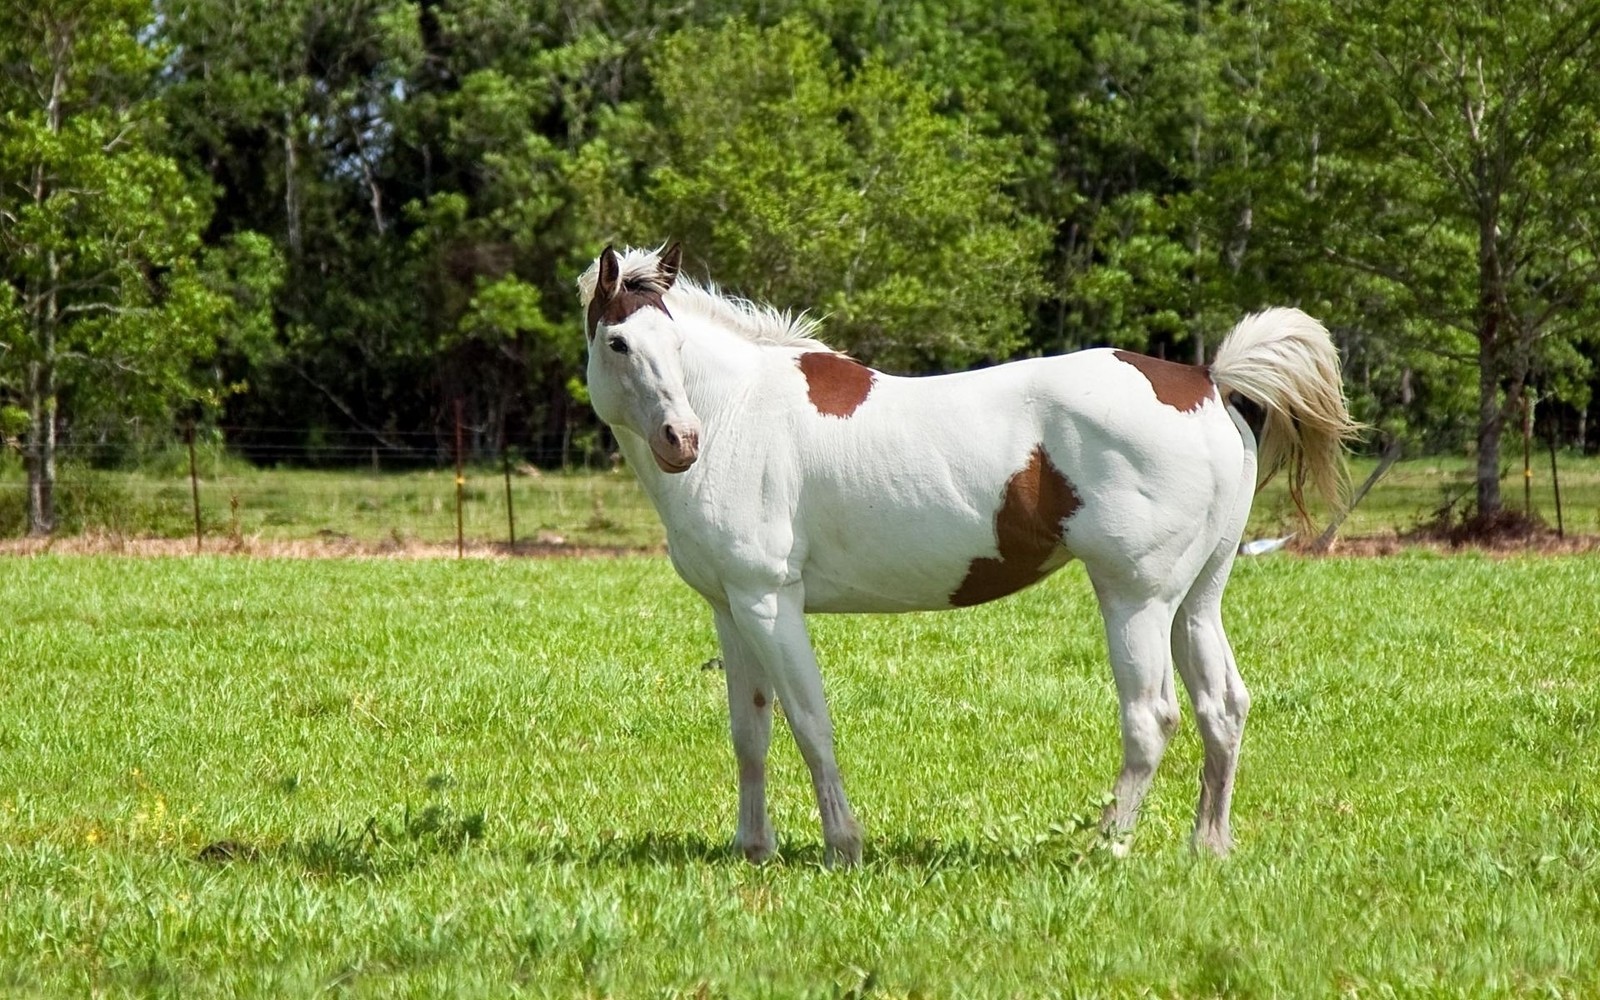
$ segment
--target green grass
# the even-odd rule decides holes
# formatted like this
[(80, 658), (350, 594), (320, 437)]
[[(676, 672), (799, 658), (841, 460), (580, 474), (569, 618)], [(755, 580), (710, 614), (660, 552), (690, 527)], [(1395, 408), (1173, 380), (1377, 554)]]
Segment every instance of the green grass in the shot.
[[(453, 542), (456, 536), (456, 484), (453, 470), (372, 473), (356, 470), (255, 469), (238, 462), (221, 462), (216, 469), (200, 471), (199, 488), (202, 528), (213, 550), (225, 548), (230, 542), (318, 540), (392, 544)], [(519, 546), (535, 543), (589, 547), (649, 548), (663, 544), (661, 524), (631, 474), (620, 471), (512, 475), (511, 500)], [(193, 495), (187, 474), (147, 471), (112, 472), (70, 467), (63, 472), (60, 499), (63, 533), (103, 532), (134, 537), (192, 537), (195, 529)], [(505, 543), (510, 534), (505, 481), (500, 469), (468, 469), (462, 491), (462, 531), (467, 540)], [(0, 535), (20, 536), (24, 529), (22, 479), (0, 475)]]
[[(1453, 515), (1459, 520), (1475, 499), (1475, 460), (1467, 457), (1433, 456), (1397, 462), (1344, 522), (1340, 532), (1351, 537), (1403, 533), (1436, 519), (1440, 508), (1449, 503)], [(1567, 452), (1558, 457), (1564, 528), (1570, 534), (1600, 534), (1600, 458), (1582, 458)], [(1258, 536), (1277, 535), (1294, 529), (1295, 513), (1281, 475), (1260, 493), (1253, 508), (1249, 534)], [(1547, 454), (1533, 456), (1530, 508), (1553, 528), (1557, 527), (1555, 493)], [(1508, 508), (1523, 510), (1525, 499), (1520, 452), (1513, 467), (1507, 466), (1501, 481), (1503, 502)], [(1378, 465), (1376, 458), (1357, 457), (1350, 462), (1352, 488), (1358, 487)], [(1313, 507), (1313, 518), (1319, 529), (1325, 522), (1325, 513)]]
[[(223, 454), (202, 454), (199, 483), (203, 527), (211, 549), (225, 549), (232, 542), (325, 540), (373, 545), (452, 542), (457, 528), (454, 471), (387, 472), (257, 469)], [(519, 542), (631, 548), (660, 547), (663, 537), (659, 521), (633, 477), (625, 470), (512, 476), (512, 502)], [(141, 471), (111, 472), (67, 466), (58, 493), (64, 533), (99, 532), (122, 536), (190, 537), (195, 529), (186, 460), (180, 468), (170, 462)], [(1453, 499), (1458, 517), (1472, 498), (1473, 470), (1468, 458), (1441, 457), (1401, 461), (1344, 523), (1345, 536), (1403, 533), (1435, 517), (1441, 505)], [(464, 534), (468, 540), (503, 543), (509, 535), (505, 482), (498, 468), (468, 469), (462, 511)], [(1572, 534), (1600, 534), (1600, 458), (1561, 458), (1565, 528)], [(1256, 500), (1249, 531), (1251, 537), (1282, 535), (1296, 528), (1296, 514), (1280, 476)], [(23, 528), (23, 494), (20, 466), (0, 464), (0, 537), (21, 535)], [(1555, 525), (1554, 493), (1545, 459), (1534, 464), (1533, 509)], [(1502, 481), (1506, 504), (1521, 510), (1523, 495), (1520, 465)], [(1352, 462), (1352, 479), (1358, 485), (1377, 463), (1370, 458)], [(1312, 511), (1320, 526), (1324, 514)]]
[(863, 869), (825, 871), (809, 784), (786, 733), (774, 742), (771, 789), (783, 860), (759, 870), (727, 856), (735, 793), (720, 675), (700, 667), (715, 651), (707, 614), (660, 558), (549, 561), (342, 561), (48, 557), (4, 560), (0, 597), (0, 995), (377, 996), (1014, 996), (1597, 995), (1600, 979), (1600, 648), (1595, 629), (1596, 557), (1509, 560), (1417, 555), (1378, 560), (1260, 559), (1239, 566), (1227, 617), (1254, 700), (1235, 807), (1236, 855), (1221, 864), (1186, 853), (1200, 751), (1187, 719), (1154, 786), (1131, 858), (1114, 862), (1070, 821), (1094, 808), (1117, 766), (1116, 707), (1090, 593), (1077, 566), (1011, 600), (949, 615), (814, 618), (848, 786), (869, 835)]

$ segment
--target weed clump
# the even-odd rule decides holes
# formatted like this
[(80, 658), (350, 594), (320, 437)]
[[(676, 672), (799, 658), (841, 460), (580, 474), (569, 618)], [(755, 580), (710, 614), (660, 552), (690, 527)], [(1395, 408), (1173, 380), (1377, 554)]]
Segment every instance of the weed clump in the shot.
[(485, 812), (462, 813), (445, 803), (433, 803), (416, 812), (407, 804), (398, 819), (371, 816), (359, 829), (340, 827), (330, 835), (314, 838), (290, 849), (309, 874), (324, 877), (372, 877), (392, 871), (409, 869), (431, 857), (458, 854), (483, 840), (486, 829)]

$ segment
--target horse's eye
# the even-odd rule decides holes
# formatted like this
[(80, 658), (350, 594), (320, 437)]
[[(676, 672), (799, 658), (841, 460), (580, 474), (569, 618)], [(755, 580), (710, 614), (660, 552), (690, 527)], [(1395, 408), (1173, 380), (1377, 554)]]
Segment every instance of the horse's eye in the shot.
[(608, 345), (610, 349), (619, 354), (626, 354), (630, 351), (626, 342), (622, 337), (613, 335), (608, 340)]

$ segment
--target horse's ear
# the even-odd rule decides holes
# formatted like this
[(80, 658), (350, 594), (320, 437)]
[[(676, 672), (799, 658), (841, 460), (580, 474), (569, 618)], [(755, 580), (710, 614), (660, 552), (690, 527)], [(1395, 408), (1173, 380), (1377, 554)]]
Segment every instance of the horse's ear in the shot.
[(663, 284), (663, 288), (670, 288), (680, 272), (682, 251), (681, 242), (675, 242), (659, 257), (658, 272)]
[(609, 301), (617, 291), (620, 277), (620, 267), (618, 258), (612, 246), (608, 244), (600, 254), (598, 276), (593, 301), (603, 303)]

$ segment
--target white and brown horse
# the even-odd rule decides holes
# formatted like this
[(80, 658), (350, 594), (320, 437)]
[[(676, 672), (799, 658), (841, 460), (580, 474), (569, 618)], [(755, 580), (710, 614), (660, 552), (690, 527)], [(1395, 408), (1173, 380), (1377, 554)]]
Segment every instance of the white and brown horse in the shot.
[(1337, 354), (1322, 326), (1296, 309), (1272, 309), (1240, 322), (1209, 366), (1188, 366), (1109, 348), (1017, 362), (961, 374), (906, 379), (871, 370), (813, 340), (813, 323), (729, 297), (680, 277), (678, 246), (663, 252), (605, 250), (578, 282), (586, 315), (588, 392), (664, 521), (672, 562), (683, 579), (710, 603), (723, 655), (740, 792), (735, 847), (757, 862), (775, 850), (764, 789), (773, 704), (781, 705), (813, 779), (829, 861), (859, 861), (863, 842), (835, 761), (831, 721), (805, 620), (807, 612), (890, 612), (957, 608), (997, 599), (1036, 582), (1075, 557), (1085, 564), (1102, 612), (1121, 709), (1123, 764), (1103, 823), (1115, 835), (1128, 832), (1179, 717), (1172, 668), (1186, 685), (1203, 742), (1204, 760), (1193, 844), (1222, 854), (1230, 848), (1229, 805), (1249, 698), (1222, 626), (1221, 598), (1259, 480), (1287, 465), (1297, 499), (1302, 481), (1335, 498), (1342, 483), (1343, 441), (1354, 431), (1342, 393)]

